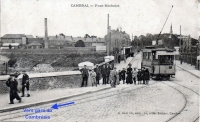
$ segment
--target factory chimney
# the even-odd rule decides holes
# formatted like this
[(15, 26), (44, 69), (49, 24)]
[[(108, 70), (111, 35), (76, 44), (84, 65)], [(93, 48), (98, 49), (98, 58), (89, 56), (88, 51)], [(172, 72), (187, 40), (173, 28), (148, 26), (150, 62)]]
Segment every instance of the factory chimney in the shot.
[(44, 48), (47, 49), (48, 49), (48, 36), (47, 23), (47, 18), (44, 19), (45, 27), (45, 33), (44, 44)]

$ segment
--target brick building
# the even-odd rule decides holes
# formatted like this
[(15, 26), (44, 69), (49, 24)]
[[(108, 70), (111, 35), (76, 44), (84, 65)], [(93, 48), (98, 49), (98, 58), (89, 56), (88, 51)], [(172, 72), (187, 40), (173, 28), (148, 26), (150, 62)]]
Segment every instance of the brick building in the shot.
[(118, 48), (116, 49), (120, 49), (125, 46), (129, 46), (130, 42), (130, 36), (126, 33), (124, 32), (126, 31), (121, 32), (123, 31), (119, 31), (119, 29), (115, 30), (111, 30), (109, 34), (105, 35), (105, 39), (106, 43), (109, 42), (110, 42), (109, 49), (110, 47), (110, 52), (113, 52), (114, 50), (114, 49)]
[(4, 43), (18, 43), (24, 45), (28, 44), (27, 43), (27, 38), (25, 34), (6, 34), (2, 37), (1, 38), (1, 42)]

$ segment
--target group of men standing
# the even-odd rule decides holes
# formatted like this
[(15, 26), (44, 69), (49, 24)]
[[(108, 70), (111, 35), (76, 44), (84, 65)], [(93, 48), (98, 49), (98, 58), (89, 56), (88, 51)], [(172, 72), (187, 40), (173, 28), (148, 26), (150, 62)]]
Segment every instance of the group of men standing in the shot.
[[(132, 64), (128, 64), (129, 67), (126, 70), (124, 67), (122, 71), (119, 70), (118, 72), (116, 69), (116, 67), (111, 68), (113, 67), (108, 63), (104, 65), (100, 68), (97, 64), (96, 67), (93, 69), (91, 69), (91, 74), (90, 71), (86, 68), (86, 64), (84, 67), (81, 71), (82, 73), (82, 82), (81, 87), (87, 87), (89, 75), (90, 76), (92, 77), (92, 87), (94, 83), (96, 86), (100, 84), (99, 81), (102, 76), (102, 81), (103, 81), (102, 85), (111, 84), (111, 86), (115, 86), (116, 84), (120, 84), (120, 81), (123, 80), (123, 84), (127, 83), (128, 84), (137, 84), (136, 82), (138, 81), (138, 84), (144, 84), (148, 84), (148, 83), (150, 79), (150, 75), (149, 70), (144, 68), (136, 70), (136, 68), (132, 68), (131, 65)], [(113, 82), (114, 84), (114, 85), (112, 84)], [(143, 83), (142, 82), (143, 80)]]
[[(16, 74), (11, 74), (7, 81), (6, 80), (6, 84), (10, 89), (10, 94), (9, 92), (10, 96), (10, 103), (8, 104), (14, 104), (14, 99), (16, 98), (19, 102), (20, 103), (21, 103), (21, 99), (23, 99), (19, 97), (18, 92), (20, 92), (18, 88), (18, 81), (19, 83), (18, 79), (17, 79), (20, 74), (19, 72), (14, 73)], [(24, 92), (26, 87), (28, 94), (27, 92), (27, 97), (30, 97), (29, 84), (30, 86), (29, 81), (29, 77), (26, 72), (27, 71), (23, 71), (22, 82), (22, 96), (20, 97), (24, 97), (25, 96)]]
[(95, 84), (99, 85), (100, 84), (99, 81), (102, 75), (103, 83), (103, 85), (110, 84), (110, 80), (109, 79), (111, 70), (114, 69), (111, 67), (113, 66), (108, 63), (106, 64), (101, 67), (100, 68), (97, 64), (96, 67), (93, 69), (91, 69), (91, 73), (85, 64), (84, 67), (84, 68), (80, 70), (82, 74), (82, 80), (81, 87), (87, 87), (88, 83), (88, 79), (90, 75), (92, 79), (93, 80), (92, 82), (93, 84), (94, 78), (95, 75)]

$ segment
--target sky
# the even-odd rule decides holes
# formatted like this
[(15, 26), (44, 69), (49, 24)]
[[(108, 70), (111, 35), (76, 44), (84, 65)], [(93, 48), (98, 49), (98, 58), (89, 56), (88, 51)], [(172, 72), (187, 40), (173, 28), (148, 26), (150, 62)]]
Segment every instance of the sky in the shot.
[[(57, 34), (63, 33), (67, 36), (71, 36), (75, 37), (79, 36), (83, 37), (85, 34), (94, 35), (100, 37), (104, 37), (107, 32), (107, 16), (109, 13), (110, 19), (110, 23), (111, 29), (116, 29), (120, 27), (127, 33), (131, 36), (147, 35), (145, 33), (158, 34), (161, 30), (173, 4), (173, 8), (164, 28), (162, 33), (169, 33), (171, 24), (172, 24), (174, 34), (180, 34), (180, 24), (182, 29), (181, 32), (182, 35), (191, 35), (191, 37), (198, 39), (200, 32), (200, 27), (199, 25), (200, 21), (198, 4), (197, 0), (129, 0), (64, 0), (1, 0), (1, 25), (0, 36), (3, 36), (5, 34), (23, 34), (37, 36), (44, 36), (44, 18), (48, 19), (48, 36), (54, 36)], [(93, 5), (93, 7), (71, 7), (72, 4), (84, 4)], [(113, 4), (111, 5), (119, 5), (119, 7), (95, 7), (95, 3), (97, 5)]]

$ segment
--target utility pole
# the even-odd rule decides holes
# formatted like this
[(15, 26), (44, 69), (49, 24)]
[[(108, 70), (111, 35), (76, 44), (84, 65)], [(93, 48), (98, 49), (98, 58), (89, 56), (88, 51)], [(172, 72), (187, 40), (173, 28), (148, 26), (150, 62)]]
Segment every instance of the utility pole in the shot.
[(182, 59), (183, 61), (182, 57), (183, 58), (182, 54), (182, 50), (183, 50), (182, 44), (181, 31), (181, 24), (180, 26), (180, 37), (179, 46), (180, 58), (180, 62), (182, 65)]
[(110, 35), (109, 32), (110, 34), (109, 21), (109, 13), (108, 15), (107, 28), (107, 33), (108, 37), (107, 44), (107, 56), (109, 56), (109, 49), (110, 51), (109, 45), (110, 37), (109, 39)]

